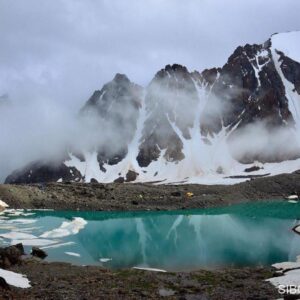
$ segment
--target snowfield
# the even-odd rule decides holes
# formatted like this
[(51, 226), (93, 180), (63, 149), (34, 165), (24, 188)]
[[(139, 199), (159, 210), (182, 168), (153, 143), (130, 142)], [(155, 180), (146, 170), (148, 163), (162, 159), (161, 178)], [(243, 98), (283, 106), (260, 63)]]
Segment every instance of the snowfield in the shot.
[(294, 32), (289, 32), (277, 34), (274, 34), (271, 39), (273, 48), (282, 52), (287, 56), (292, 59), (298, 62), (300, 62), (300, 50), (299, 52), (300, 46), (300, 31), (292, 31)]

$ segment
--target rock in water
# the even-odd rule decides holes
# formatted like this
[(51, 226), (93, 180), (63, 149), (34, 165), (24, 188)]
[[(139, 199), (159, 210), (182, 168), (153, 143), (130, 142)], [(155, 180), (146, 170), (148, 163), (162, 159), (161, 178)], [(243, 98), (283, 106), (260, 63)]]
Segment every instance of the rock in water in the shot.
[(37, 247), (32, 247), (32, 249), (31, 254), (36, 257), (43, 259), (47, 257), (48, 255), (45, 251)]

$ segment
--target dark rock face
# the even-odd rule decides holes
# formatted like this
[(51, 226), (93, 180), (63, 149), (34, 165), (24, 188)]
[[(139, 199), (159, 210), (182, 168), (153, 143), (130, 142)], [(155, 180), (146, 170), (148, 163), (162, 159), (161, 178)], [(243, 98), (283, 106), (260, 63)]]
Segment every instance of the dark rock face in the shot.
[(280, 67), (284, 75), (287, 80), (294, 84), (295, 88), (295, 90), (300, 96), (300, 63), (295, 61), (284, 55), (285, 54), (279, 51), (276, 51), (280, 56), (279, 62), (281, 63)]
[(203, 134), (210, 134), (218, 132), (223, 127), (238, 125), (237, 129), (242, 128), (249, 124), (260, 121), (266, 122), (266, 126), (272, 128), (279, 126), (287, 126), (294, 124), (288, 107), (288, 101), (285, 95), (285, 89), (279, 75), (276, 70), (269, 46), (269, 42), (265, 45), (247, 45), (244, 47), (238, 47), (228, 61), (220, 71), (218, 78), (212, 87), (210, 96), (207, 102), (205, 117), (201, 125)]
[(57, 182), (58, 180), (67, 181), (81, 181), (82, 177), (81, 173), (74, 167), (69, 168), (63, 164), (58, 165), (49, 163), (35, 162), (22, 169), (14, 171), (13, 173), (6, 178), (5, 183), (11, 183), (15, 184), (22, 183), (30, 183), (53, 182)]
[(165, 150), (164, 158), (168, 161), (178, 161), (184, 158), (182, 151), (182, 142), (172, 127), (172, 122), (180, 130), (185, 138), (190, 138), (188, 129), (192, 127), (198, 100), (198, 96), (195, 84), (192, 76), (185, 67), (176, 64), (171, 66), (169, 65), (157, 73), (147, 89), (146, 98), (146, 111), (150, 114), (144, 125), (142, 141), (137, 159), (140, 166), (145, 167), (149, 165), (153, 160), (157, 160), (162, 150)]
[[(219, 74), (211, 89), (204, 112), (202, 115), (201, 130), (203, 135), (211, 135), (219, 132), (222, 127), (228, 127), (228, 130), (234, 129), (231, 134), (229, 140), (237, 148), (240, 136), (246, 136), (249, 129), (248, 126), (257, 124), (262, 125), (257, 128), (257, 137), (261, 139), (265, 146), (255, 152), (234, 155), (237, 160), (244, 163), (250, 163), (256, 160), (263, 162), (276, 162), (285, 160), (298, 158), (300, 152), (296, 145), (294, 133), (288, 134), (285, 139), (289, 142), (290, 149), (283, 153), (268, 141), (269, 137), (278, 134), (278, 130), (288, 129), (294, 127), (294, 120), (289, 109), (288, 104), (285, 87), (276, 69), (270, 48), (271, 43), (270, 41), (262, 45), (247, 45), (243, 47), (238, 47), (223, 68), (218, 70)], [(300, 65), (283, 56), (281, 58), (284, 63), (280, 66), (293, 83), (299, 84), (299, 79)], [(266, 132), (259, 132), (262, 126)], [(285, 67), (289, 64), (289, 68)], [(273, 151), (269, 150), (273, 147)]]

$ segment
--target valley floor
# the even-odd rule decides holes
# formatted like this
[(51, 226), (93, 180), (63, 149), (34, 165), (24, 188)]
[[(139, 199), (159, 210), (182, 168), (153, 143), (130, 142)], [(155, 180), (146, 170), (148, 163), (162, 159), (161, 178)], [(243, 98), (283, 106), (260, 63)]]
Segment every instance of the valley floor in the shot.
[(56, 183), (21, 185), (0, 185), (0, 199), (8, 204), (12, 208), (35, 209), (76, 210), (132, 211), (139, 210), (172, 210), (181, 209), (204, 208), (222, 206), (244, 202), (259, 200), (269, 200), (282, 199), (292, 194), (300, 194), (300, 170), (290, 174), (283, 174), (274, 176), (252, 179), (245, 182), (233, 185), (161, 185), (134, 183), (119, 184), (117, 183), (108, 184), (94, 183), (87, 184), (79, 183)]
[[(142, 299), (155, 299), (166, 296), (170, 299), (280, 299), (276, 288), (264, 280), (274, 276), (274, 270), (270, 268), (226, 268), (210, 271), (201, 270), (196, 272), (163, 273), (138, 270), (130, 270), (112, 271), (92, 266), (86, 267), (75, 266), (63, 263), (45, 263), (30, 259), (25, 261), (20, 265), (13, 266), (11, 270), (19, 273), (26, 274), (32, 286), (31, 288), (23, 289), (12, 287), (8, 290), (0, 287), (0, 299)], [(0, 185), (0, 199), (8, 204), (12, 208), (69, 210), (104, 210), (108, 211), (143, 210), (167, 210), (201, 208), (222, 206), (255, 200), (282, 199), (292, 194), (300, 194), (300, 170), (292, 174), (286, 174), (270, 177), (253, 179), (243, 183), (228, 186), (222, 185), (164, 185), (142, 184), (103, 184), (57, 183), (22, 185)]]

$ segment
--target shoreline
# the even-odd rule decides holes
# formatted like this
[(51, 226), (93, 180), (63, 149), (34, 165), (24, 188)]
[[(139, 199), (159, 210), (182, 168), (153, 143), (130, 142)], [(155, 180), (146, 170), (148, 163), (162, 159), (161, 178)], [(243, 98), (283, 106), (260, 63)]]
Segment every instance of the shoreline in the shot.
[(98, 183), (69, 183), (21, 184), (17, 185), (3, 184), (0, 185), (0, 199), (9, 205), (9, 208), (20, 209), (44, 209), (86, 211), (150, 211), (211, 208), (216, 207), (224, 207), (229, 205), (257, 201), (282, 200), (293, 194), (300, 195), (300, 170), (290, 174), (284, 174), (273, 176), (253, 179), (245, 182), (232, 185), (155, 185), (144, 183), (110, 183), (106, 184)]
[(30, 259), (9, 269), (14, 272), (26, 275), (30, 282), (31, 287), (23, 289), (10, 286), (10, 290), (0, 289), (0, 297), (11, 299), (107, 299), (114, 299), (118, 298), (127, 299), (210, 299), (214, 300), (221, 299), (227, 300), (236, 299), (275, 299), (280, 298), (277, 289), (265, 280), (274, 276), (275, 272), (272, 267), (263, 267), (225, 268), (214, 270), (202, 270), (187, 272), (157, 272), (133, 269), (109, 270), (102, 267), (88, 266), (77, 266), (66, 263), (39, 261), (35, 259)]

